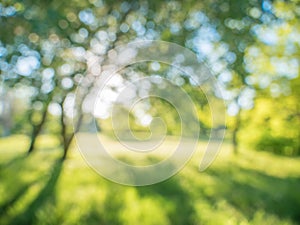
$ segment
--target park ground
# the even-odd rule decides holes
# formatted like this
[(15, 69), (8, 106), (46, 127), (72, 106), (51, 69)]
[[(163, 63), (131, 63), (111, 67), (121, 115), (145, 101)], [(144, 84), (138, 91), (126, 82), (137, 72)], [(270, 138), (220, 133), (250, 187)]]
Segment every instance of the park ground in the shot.
[(131, 187), (114, 183), (103, 178), (88, 166), (75, 146), (71, 150), (68, 158), (63, 163), (60, 159), (61, 151), (56, 140), (48, 136), (43, 136), (39, 139), (36, 151), (31, 156), (25, 156), (28, 140), (23, 136), (13, 136), (0, 139), (0, 225), (10, 224), (17, 225), (29, 224), (94, 225), (207, 225), (237, 224), (248, 225), (285, 225), (300, 224), (300, 157), (283, 157), (264, 152), (259, 152), (245, 148), (240, 150), (240, 155), (232, 155), (230, 144), (224, 143), (220, 153), (212, 165), (202, 173), (198, 170), (200, 155), (196, 154), (183, 170), (171, 178), (161, 183), (143, 187)]

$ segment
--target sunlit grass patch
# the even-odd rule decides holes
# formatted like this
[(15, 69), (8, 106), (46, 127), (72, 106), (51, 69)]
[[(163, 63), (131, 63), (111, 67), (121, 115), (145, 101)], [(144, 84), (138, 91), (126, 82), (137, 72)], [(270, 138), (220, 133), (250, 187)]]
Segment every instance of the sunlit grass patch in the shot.
[[(247, 225), (270, 224), (287, 225), (298, 224), (300, 212), (300, 196), (299, 192), (300, 180), (300, 158), (290, 158), (277, 156), (267, 153), (241, 150), (241, 154), (236, 156), (231, 154), (230, 145), (224, 144), (218, 156), (211, 166), (203, 172), (199, 172), (199, 163), (203, 156), (206, 143), (200, 142), (196, 153), (183, 170), (164, 182), (144, 187), (130, 187), (117, 184), (109, 181), (98, 174), (86, 164), (75, 144), (70, 152), (69, 158), (63, 162), (59, 161), (62, 151), (52, 139), (45, 136), (44, 140), (40, 140), (39, 147), (32, 155), (26, 157), (26, 146), (20, 146), (16, 140), (23, 140), (23, 145), (28, 144), (27, 139), (21, 136), (18, 136), (0, 140), (0, 146), (5, 147), (0, 150), (0, 171), (0, 224), (89, 224), (100, 224), (161, 225), (170, 224), (174, 225), (225, 224), (243, 224)], [(131, 157), (127, 158), (123, 155), (119, 160), (126, 160), (129, 164), (135, 160)], [(144, 163), (154, 163), (157, 158), (149, 158)], [(43, 146), (52, 146), (52, 149)]]

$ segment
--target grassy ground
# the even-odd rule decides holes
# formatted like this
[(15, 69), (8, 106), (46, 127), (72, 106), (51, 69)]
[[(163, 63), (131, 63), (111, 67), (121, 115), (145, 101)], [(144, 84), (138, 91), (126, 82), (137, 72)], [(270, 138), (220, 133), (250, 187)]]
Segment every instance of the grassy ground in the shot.
[(47, 224), (83, 224), (116, 225), (120, 224), (137, 225), (173, 225), (210, 224), (214, 225), (223, 224), (250, 224), (265, 225), (300, 224), (300, 159), (276, 156), (266, 153), (243, 150), (239, 156), (230, 155), (229, 146), (225, 144), (221, 153), (211, 167), (204, 172), (198, 172), (198, 166), (201, 155), (196, 155), (181, 172), (164, 182), (154, 185), (143, 187), (129, 187), (116, 184), (101, 177), (90, 168), (86, 164), (76, 149), (72, 149), (70, 156), (63, 164), (58, 159), (61, 153), (56, 147), (58, 143), (48, 137), (39, 140), (39, 150), (29, 157), (24, 157), (27, 141), (24, 136), (15, 136), (0, 140), (0, 224), (36, 224), (40, 225)]

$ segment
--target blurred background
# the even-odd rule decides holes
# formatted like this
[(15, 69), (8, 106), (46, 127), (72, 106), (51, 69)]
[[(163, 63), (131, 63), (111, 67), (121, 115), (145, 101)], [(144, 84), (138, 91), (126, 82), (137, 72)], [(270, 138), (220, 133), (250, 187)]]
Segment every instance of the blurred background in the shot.
[[(59, 0), (21, 1), (1, 0), (0, 9), (0, 224), (131, 224), (157, 225), (244, 224), (300, 224), (300, 79), (299, 75), (300, 37), (300, 0), (255, 0), (161, 1)], [(200, 64), (205, 64), (217, 81), (222, 95), (215, 93), (214, 98), (226, 104), (226, 124), (212, 125), (209, 104), (204, 92), (190, 77), (174, 67), (156, 61), (139, 63), (123, 69), (106, 88), (102, 101), (105, 107), (98, 107), (95, 113), (97, 132), (110, 146), (114, 141), (109, 110), (123, 81), (142, 76), (151, 76), (155, 85), (160, 85), (159, 79), (166, 78), (187, 92), (196, 105), (198, 126), (200, 126), (199, 149), (204, 149), (212, 130), (227, 130), (218, 158), (206, 171), (199, 173), (198, 166), (204, 151), (199, 151), (181, 172), (161, 183), (143, 187), (132, 187), (116, 184), (101, 177), (84, 162), (74, 142), (74, 133), (85, 119), (79, 111), (74, 119), (73, 109), (75, 104), (84, 105), (98, 78), (105, 75), (105, 58), (115, 58), (115, 47), (129, 42), (143, 40), (158, 40), (176, 43), (194, 52)], [(130, 127), (138, 138), (146, 138), (149, 134), (149, 126), (153, 118), (160, 117), (165, 121), (167, 135), (176, 137), (181, 133), (178, 115), (172, 106), (162, 99), (150, 99), (129, 115)], [(79, 99), (75, 102), (75, 94), (79, 87), (84, 87)], [(141, 84), (136, 92), (142, 92), (146, 87)], [(153, 127), (158, 135), (161, 131)], [(183, 60), (180, 55), (175, 60)], [(170, 138), (168, 146), (173, 146)], [(122, 107), (118, 113), (122, 115)], [(144, 159), (149, 162), (154, 159)]]

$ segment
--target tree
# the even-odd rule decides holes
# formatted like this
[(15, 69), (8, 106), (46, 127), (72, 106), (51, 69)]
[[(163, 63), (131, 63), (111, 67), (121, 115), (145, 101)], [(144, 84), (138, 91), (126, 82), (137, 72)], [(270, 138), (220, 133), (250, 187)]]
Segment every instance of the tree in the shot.
[[(213, 0), (205, 3), (193, 0), (185, 1), (183, 5), (180, 1), (132, 1), (122, 2), (93, 0), (89, 1), (75, 1), (68, 2), (43, 0), (36, 2), (29, 0), (22, 2), (10, 0), (1, 5), (4, 13), (1, 17), (0, 22), (2, 30), (0, 37), (2, 49), (1, 60), (6, 66), (1, 70), (1, 74), (8, 86), (12, 88), (17, 84), (21, 84), (31, 90), (31, 99), (30, 108), (36, 103), (42, 103), (42, 108), (36, 112), (42, 115), (40, 120), (33, 124), (32, 128), (30, 153), (34, 147), (34, 140), (41, 131), (46, 119), (48, 106), (55, 105), (60, 107), (60, 114), (61, 131), (58, 135), (62, 141), (65, 157), (73, 136), (71, 118), (68, 107), (82, 78), (88, 81), (86, 89), (92, 89), (94, 79), (102, 74), (101, 60), (111, 53), (111, 49), (120, 44), (135, 40), (153, 40), (158, 39), (173, 42), (185, 46), (197, 53), (200, 62), (206, 61), (222, 85), (225, 99), (231, 108), (235, 106), (237, 114), (244, 108), (241, 99), (253, 86), (246, 80), (250, 73), (244, 63), (245, 49), (254, 43), (256, 35), (251, 35), (254, 25), (267, 23), (268, 18), (273, 18), (273, 14), (269, 9), (271, 2), (257, 0), (249, 2)], [(241, 123), (239, 113), (235, 125), (232, 129), (233, 143), (237, 146), (237, 135)], [(77, 123), (82, 121), (78, 113)], [(80, 102), (84, 102), (84, 93)], [(29, 114), (36, 114), (31, 109)], [(75, 129), (80, 125), (75, 123)]]
[[(257, 94), (257, 107), (261, 109), (256, 109), (255, 118), (252, 120), (259, 122), (260, 133), (256, 133), (258, 137), (254, 142), (259, 149), (272, 151), (280, 154), (291, 155), (295, 155), (299, 154), (299, 137), (300, 133), (298, 128), (300, 124), (299, 117), (299, 47), (299, 41), (296, 37), (299, 33), (300, 28), (299, 19), (299, 14), (296, 10), (299, 4), (297, 1), (286, 2), (280, 1), (275, 1), (271, 8), (275, 18), (267, 23), (255, 27), (254, 31), (257, 37), (255, 43), (246, 49), (245, 61), (247, 66), (247, 70), (251, 73), (248, 82), (255, 87)], [(248, 115), (248, 118), (252, 116)]]

